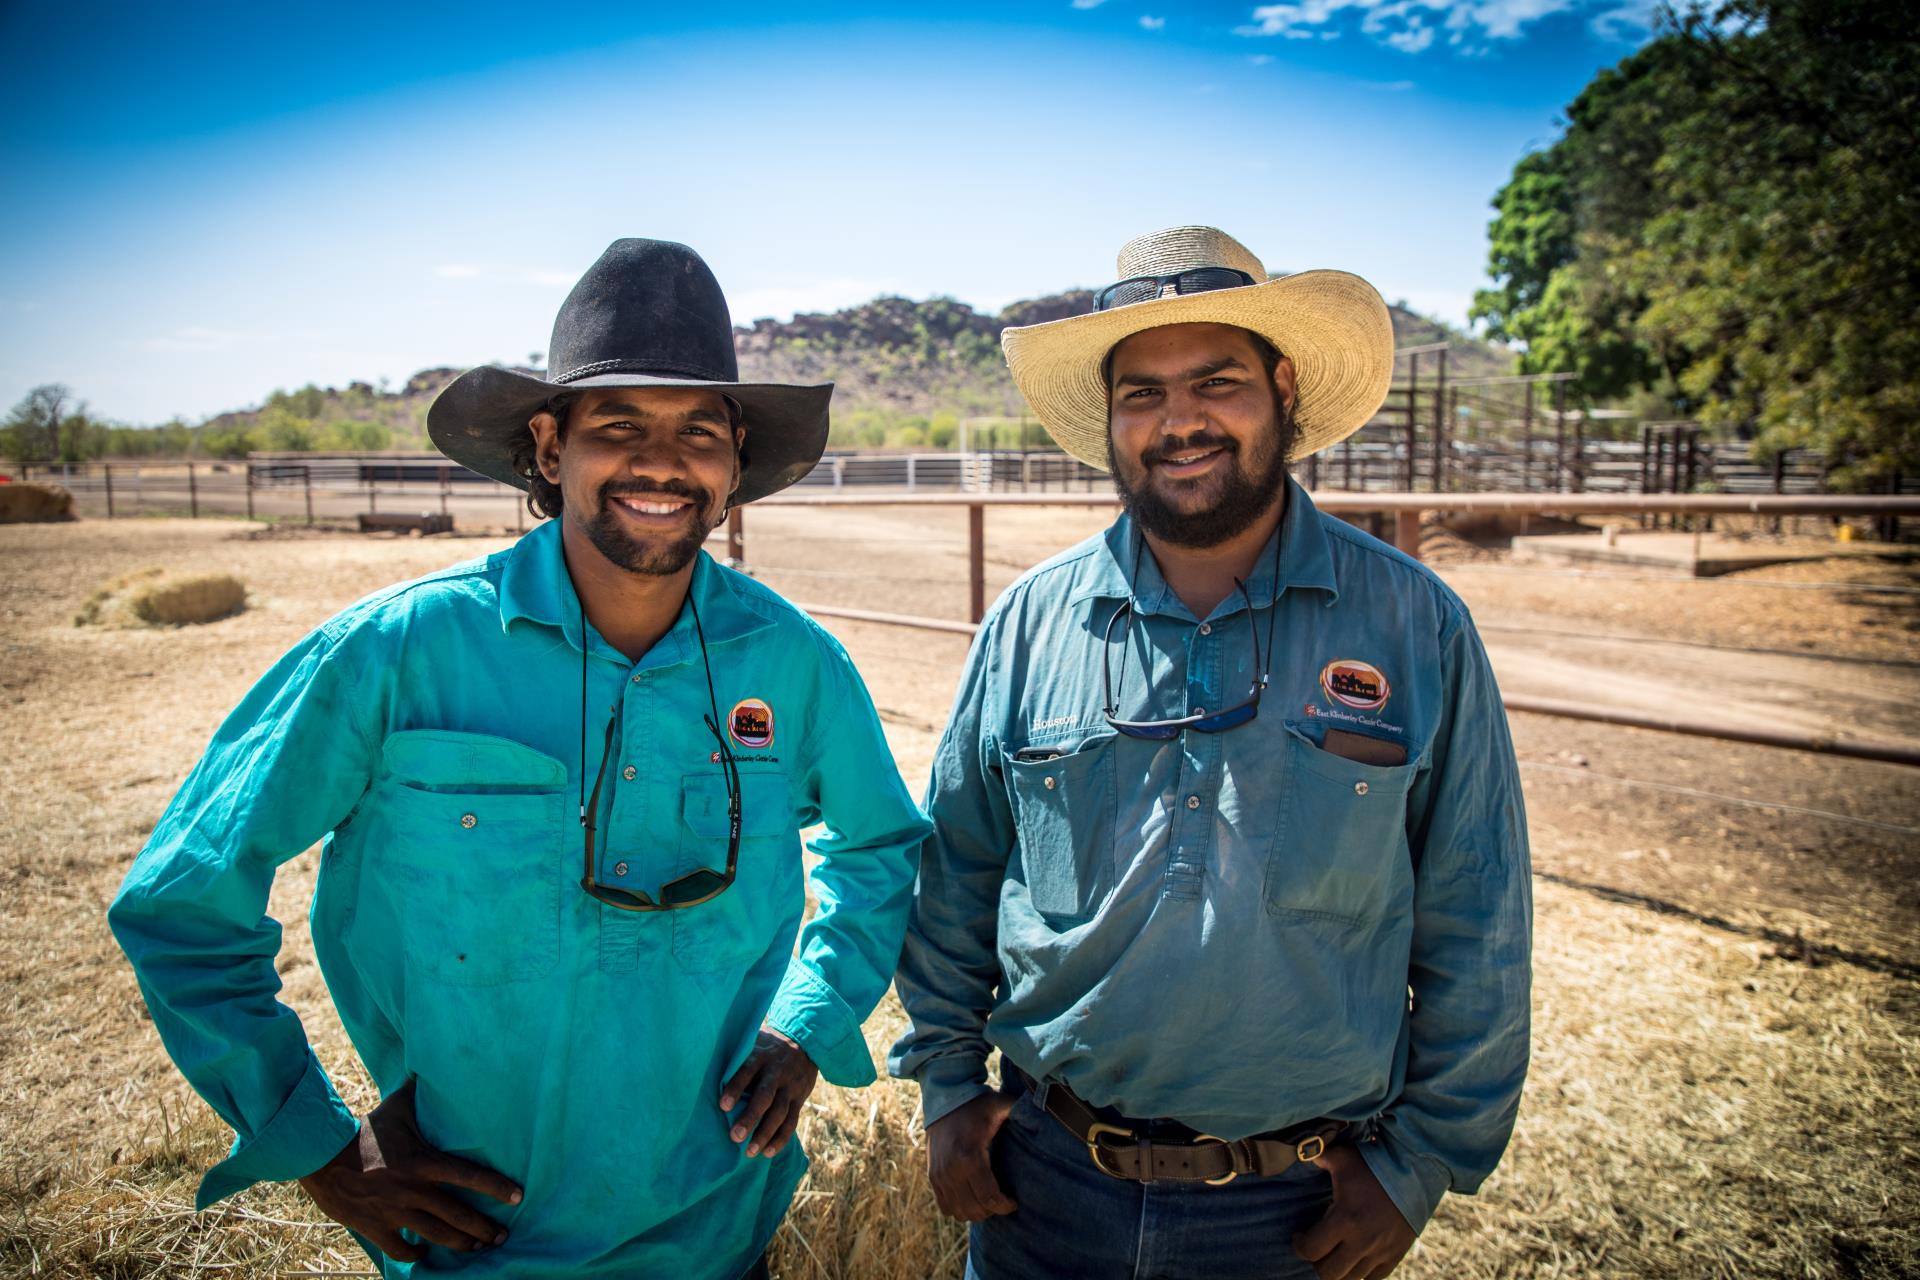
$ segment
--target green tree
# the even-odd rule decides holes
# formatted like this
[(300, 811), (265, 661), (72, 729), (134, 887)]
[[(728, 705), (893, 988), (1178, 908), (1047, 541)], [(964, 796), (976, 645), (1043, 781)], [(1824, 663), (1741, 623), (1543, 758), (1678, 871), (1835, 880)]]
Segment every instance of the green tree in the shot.
[(1824, 450), (1844, 484), (1920, 465), (1920, 155), (1912, 123), (1920, 117), (1920, 29), (1903, 0), (1725, 0), (1663, 14), (1659, 38), (1617, 67), (1599, 74), (1568, 110), (1565, 132), (1550, 148), (1523, 158), (1495, 200), (1488, 261), (1496, 286), (1477, 295), (1473, 313), (1492, 334), (1524, 345), (1523, 369), (1574, 372), (1585, 397), (1617, 399), (1651, 388), (1673, 409), (1753, 433), (1759, 452), (1806, 445)]
[(54, 461), (61, 451), (61, 429), (68, 415), (68, 407), (72, 400), (72, 392), (63, 383), (37, 385), (14, 407), (0, 427), (0, 432), (4, 432), (6, 454), (19, 462)]

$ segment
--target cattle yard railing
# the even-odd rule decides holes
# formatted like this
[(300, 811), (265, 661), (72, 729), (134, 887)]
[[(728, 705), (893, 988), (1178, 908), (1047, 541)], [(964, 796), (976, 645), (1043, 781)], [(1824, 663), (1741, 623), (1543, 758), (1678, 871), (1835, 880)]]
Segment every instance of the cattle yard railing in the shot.
[[(1559, 516), (1586, 515), (1920, 517), (1920, 497), (1857, 495), (1710, 495), (1433, 493), (1320, 491), (1311, 495), (1318, 509), (1343, 517), (1370, 515), (1391, 519), (1394, 545), (1417, 559), (1420, 521), (1425, 512)], [(1111, 494), (1022, 494), (813, 495), (783, 494), (762, 500), (754, 506), (964, 506), (968, 509), (969, 621), (813, 604), (800, 605), (814, 615), (972, 636), (985, 612), (985, 516), (987, 507), (1114, 507), (1119, 500)], [(1510, 710), (1920, 767), (1920, 750), (1904, 744), (1779, 731), (1762, 731), (1724, 720), (1679, 720), (1599, 705), (1507, 694), (1503, 700)], [(726, 528), (727, 554), (734, 563), (747, 563), (746, 516), (738, 507), (730, 512)]]

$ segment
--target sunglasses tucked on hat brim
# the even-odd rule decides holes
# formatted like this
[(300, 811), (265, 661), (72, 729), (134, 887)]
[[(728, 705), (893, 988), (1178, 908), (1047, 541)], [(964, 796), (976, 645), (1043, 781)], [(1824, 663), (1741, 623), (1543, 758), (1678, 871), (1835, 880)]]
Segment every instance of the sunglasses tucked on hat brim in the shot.
[(442, 391), (428, 412), (428, 433), (435, 447), (470, 470), (526, 491), (530, 482), (512, 471), (509, 449), (520, 434), (528, 430), (528, 421), (557, 395), (619, 387), (712, 389), (739, 402), (747, 434), (744, 448), (748, 461), (730, 505), (743, 505), (791, 486), (813, 470), (827, 444), (832, 384), (798, 385), (717, 381), (613, 370), (556, 383), (503, 368), (487, 366), (471, 369)]
[(1313, 270), (1249, 286), (1169, 296), (1044, 323), (1004, 330), (1002, 343), (1014, 381), (1054, 440), (1069, 454), (1102, 471), (1108, 469), (1108, 396), (1104, 368), (1108, 354), (1123, 340), (1145, 330), (1177, 324), (1215, 323), (1245, 328), (1261, 335), (1292, 361), (1296, 379), (1297, 435), (1290, 457), (1297, 460), (1340, 442), (1371, 419), (1385, 400), (1392, 379), (1394, 342), (1390, 313), (1376, 289), (1360, 277), (1341, 271)]

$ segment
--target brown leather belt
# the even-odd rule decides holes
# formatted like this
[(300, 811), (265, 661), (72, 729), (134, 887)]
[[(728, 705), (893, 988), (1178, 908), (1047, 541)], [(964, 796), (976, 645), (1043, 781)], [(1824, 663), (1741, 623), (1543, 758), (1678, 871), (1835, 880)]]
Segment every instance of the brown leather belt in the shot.
[[(1313, 1160), (1348, 1131), (1348, 1123), (1324, 1118), (1231, 1142), (1166, 1122), (1130, 1121), (1095, 1108), (1056, 1081), (1037, 1086), (1043, 1107), (1087, 1147), (1093, 1163), (1104, 1173), (1123, 1180), (1193, 1182), (1222, 1186), (1243, 1175), (1259, 1177), (1277, 1175), (1299, 1163)], [(1151, 1137), (1145, 1129), (1175, 1127), (1184, 1135), (1162, 1140)]]

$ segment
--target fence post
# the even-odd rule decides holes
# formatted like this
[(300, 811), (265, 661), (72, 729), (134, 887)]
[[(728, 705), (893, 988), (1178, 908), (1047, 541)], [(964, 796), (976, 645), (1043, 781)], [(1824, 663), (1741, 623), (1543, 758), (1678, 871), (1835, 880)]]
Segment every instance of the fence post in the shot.
[(1445, 455), (1447, 435), (1451, 428), (1451, 421), (1447, 413), (1448, 406), (1447, 373), (1449, 349), (1443, 348), (1438, 354), (1437, 388), (1434, 403), (1435, 414), (1434, 435), (1433, 491), (1443, 493), (1445, 485)]
[(1406, 418), (1406, 459), (1403, 471), (1406, 491), (1410, 492), (1414, 489), (1415, 473), (1415, 458), (1417, 450), (1417, 411), (1418, 377), (1420, 356), (1417, 352), (1409, 356), (1409, 385), (1407, 391)]
[(906, 479), (908, 492), (913, 492), (916, 487), (916, 456), (909, 454), (906, 460)]
[(440, 508), (443, 515), (448, 514), (448, 505), (450, 489), (450, 479), (449, 468), (443, 465), (439, 468), (440, 476)]
[[(1640, 494), (1645, 495), (1650, 492), (1653, 428), (1643, 422), (1641, 430), (1641, 442), (1642, 448), (1640, 472)], [(1648, 528), (1648, 515), (1643, 512), (1637, 515), (1637, 522), (1642, 529)]]
[(112, 477), (112, 464), (107, 464), (104, 469), (107, 518), (111, 519), (115, 518), (115, 514)]
[(314, 517), (311, 470), (311, 463), (302, 463), (304, 491), (306, 524), (310, 527), (314, 522)]
[(1419, 534), (1421, 512), (1403, 509), (1394, 512), (1394, 546), (1417, 561), (1420, 557)]
[[(1781, 448), (1775, 451), (1772, 461), (1772, 492), (1777, 495), (1784, 493), (1785, 449)], [(1782, 531), (1781, 518), (1776, 514), (1772, 520), (1772, 532), (1777, 535)]]
[(1534, 383), (1530, 380), (1524, 384), (1524, 398), (1522, 444), (1522, 492), (1532, 492), (1532, 439), (1534, 392)]
[(190, 461), (187, 466), (189, 485), (190, 509), (190, 518), (198, 519), (197, 482), (195, 464)]
[(1567, 490), (1566, 429), (1564, 410), (1564, 381), (1557, 381), (1554, 385), (1555, 445), (1555, 470), (1554, 491), (1559, 492)]
[(744, 563), (744, 533), (743, 510), (739, 505), (729, 506), (727, 517), (727, 553), (729, 562), (736, 566)]
[(246, 504), (246, 515), (249, 520), (254, 520), (255, 514), (254, 477), (252, 465), (249, 461), (246, 465), (245, 480)]
[(845, 456), (836, 456), (833, 461), (833, 486), (834, 492), (838, 493), (842, 491), (844, 484)]
[(970, 592), (969, 621), (978, 624), (984, 616), (985, 594), (984, 567), (984, 505), (976, 502), (968, 504), (969, 528), (969, 588)]

